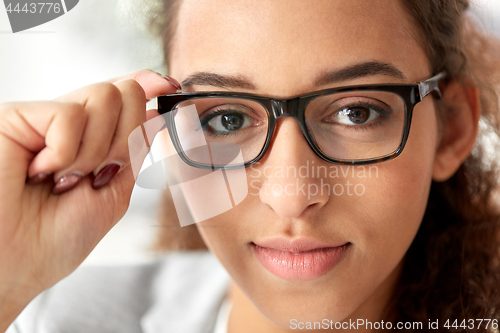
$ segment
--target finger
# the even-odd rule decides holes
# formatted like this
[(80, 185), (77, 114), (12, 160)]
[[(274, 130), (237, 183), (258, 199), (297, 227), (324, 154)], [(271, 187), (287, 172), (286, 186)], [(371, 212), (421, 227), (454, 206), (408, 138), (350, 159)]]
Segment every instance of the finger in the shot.
[(153, 71), (145, 69), (108, 80), (107, 82), (114, 83), (119, 81), (128, 79), (132, 79), (138, 82), (144, 90), (146, 94), (146, 98), (149, 102), (149, 100), (158, 96), (174, 93), (182, 89), (180, 85), (176, 80), (171, 77), (162, 75)]
[(122, 105), (122, 96), (120, 91), (115, 85), (103, 82), (85, 87), (59, 98), (61, 99), (78, 103), (84, 106), (84, 112), (88, 115), (86, 124), (76, 158), (72, 164), (65, 168), (56, 172), (55, 177), (57, 183), (64, 177), (71, 174), (75, 179), (91, 173), (102, 161), (107, 155), (114, 135)]
[(115, 82), (115, 86), (120, 90), (122, 98), (122, 106), (120, 114), (113, 139), (106, 157), (93, 171), (95, 177), (92, 185), (94, 189), (98, 189), (107, 184), (122, 168), (130, 163), (130, 159), (128, 151), (128, 138), (131, 132), (146, 121), (146, 97), (144, 91), (137, 81), (130, 79)]
[[(6, 104), (2, 106), (0, 126), (0, 133), (11, 141), (15, 142), (19, 147), (32, 153), (31, 159), (36, 153), (35, 159), (26, 161), (17, 168), (9, 168), (13, 171), (32, 177), (37, 174), (53, 172), (73, 162), (77, 152), (86, 121), (86, 116), (81, 105), (73, 103), (65, 103), (49, 101), (41, 102), (23, 102)], [(13, 163), (7, 158), (2, 158), (3, 163)]]
[[(135, 182), (135, 178), (130, 164), (124, 166), (116, 173), (114, 177), (110, 176), (107, 184), (100, 180), (100, 187), (96, 186), (99, 184), (92, 185), (100, 189), (98, 192), (102, 197), (104, 202), (115, 202), (117, 207), (122, 207), (122, 210), (116, 210), (115, 213), (117, 214), (113, 221), (117, 221), (126, 212)], [(158, 116), (157, 110), (148, 110), (146, 113), (146, 119), (148, 120)], [(109, 161), (116, 160), (120, 157), (113, 157), (115, 149), (113, 141), (110, 151), (110, 157), (105, 160)], [(143, 161), (146, 156), (147, 151), (138, 154), (133, 158)], [(123, 110), (123, 115), (128, 114), (127, 110)], [(131, 103), (125, 103), (122, 105), (128, 105)], [(111, 172), (112, 168), (107, 172)], [(124, 116), (124, 119), (129, 117)], [(103, 169), (99, 170), (102, 172)], [(93, 180), (95, 181), (98, 177)]]

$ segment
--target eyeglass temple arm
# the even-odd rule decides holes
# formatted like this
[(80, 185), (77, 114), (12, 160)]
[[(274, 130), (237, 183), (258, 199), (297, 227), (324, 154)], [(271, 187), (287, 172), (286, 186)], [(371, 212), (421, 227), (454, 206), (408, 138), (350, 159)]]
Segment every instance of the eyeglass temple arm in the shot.
[(421, 100), (433, 91), (437, 93), (439, 98), (442, 98), (442, 94), (439, 88), (439, 82), (440, 80), (445, 78), (447, 74), (445, 73), (447, 72), (442, 72), (438, 74), (423, 82), (419, 82), (418, 84), (420, 96)]

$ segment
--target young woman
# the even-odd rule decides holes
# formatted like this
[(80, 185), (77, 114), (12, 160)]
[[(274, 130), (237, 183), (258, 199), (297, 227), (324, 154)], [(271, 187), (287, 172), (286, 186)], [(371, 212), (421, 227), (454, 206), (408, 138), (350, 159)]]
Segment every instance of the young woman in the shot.
[[(180, 97), (160, 97), (160, 111), (170, 123), (168, 130), (177, 151), (195, 169), (211, 168), (215, 163), (189, 151), (188, 145), (195, 132), (186, 131), (183, 106), (196, 106), (196, 118), (209, 145), (225, 143), (239, 146), (249, 190), (246, 198), (232, 209), (188, 227), (165, 228), (164, 246), (173, 247), (176, 231), (195, 230), (231, 277), (229, 282), (209, 255), (171, 255), (158, 266), (139, 267), (133, 273), (111, 272), (72, 276), (52, 288), (57, 296), (37, 307), (42, 316), (22, 316), (9, 328), (14, 331), (29, 327), (62, 330), (88, 325), (95, 331), (213, 331), (216, 319), (231, 332), (284, 332), (290, 330), (352, 329), (370, 331), (382, 328), (409, 331), (496, 331), (500, 317), (499, 214), (494, 195), (497, 187), (496, 148), (499, 126), (495, 41), (478, 33), (466, 18), (467, 0), (298, 1), (163, 1), (152, 23), (163, 39), (170, 78), (146, 71), (89, 86), (49, 102), (4, 104), (0, 116), (1, 186), (0, 322), (5, 330), (30, 301), (73, 271), (126, 210), (134, 180), (129, 165), (127, 138), (134, 128), (157, 115), (156, 111), (144, 112), (147, 99), (182, 91)], [(76, 303), (84, 303), (58, 321), (57, 309), (64, 311), (79, 283), (100, 274), (102, 280), (87, 281)], [(221, 297), (228, 300), (227, 316), (219, 307)], [(287, 172), (303, 168), (317, 173)]]

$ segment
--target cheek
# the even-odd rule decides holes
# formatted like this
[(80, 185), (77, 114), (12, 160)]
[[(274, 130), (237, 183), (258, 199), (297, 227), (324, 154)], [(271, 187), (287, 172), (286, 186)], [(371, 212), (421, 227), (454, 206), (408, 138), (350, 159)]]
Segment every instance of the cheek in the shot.
[[(210, 220), (198, 224), (201, 234), (208, 246), (217, 256), (237, 283), (241, 287), (263, 314), (276, 323), (285, 326), (291, 318), (300, 317), (309, 320), (326, 318), (343, 320), (362, 307), (370, 297), (387, 291), (387, 282), (397, 279), (397, 267), (417, 233), (426, 207), (430, 187), (437, 136), (436, 120), (432, 100), (425, 99), (415, 109), (409, 138), (402, 154), (395, 159), (365, 168), (365, 177), (358, 174), (327, 180), (333, 188), (336, 184), (345, 184), (348, 179), (352, 185), (361, 184), (364, 190), (362, 195), (331, 195), (328, 203), (319, 210), (316, 221), (325, 221), (310, 226), (311, 230), (317, 228), (330, 235), (340, 236), (353, 244), (351, 251), (336, 269), (313, 283), (299, 287), (270, 277), (243, 245), (256, 235), (263, 226), (261, 204), (255, 196), (249, 196), (235, 208)], [(248, 176), (249, 186), (254, 178)], [(287, 304), (294, 304), (294, 309), (290, 308)]]
[(403, 257), (414, 238), (421, 223), (426, 208), (432, 177), (432, 172), (437, 136), (437, 125), (432, 100), (428, 99), (424, 101), (415, 108), (409, 137), (406, 145), (401, 155), (394, 159), (378, 165), (378, 178), (372, 177), (364, 182), (366, 190), (364, 196), (359, 199), (358, 206), (364, 209), (357, 209), (350, 228), (353, 239), (358, 239), (358, 247), (367, 267), (372, 267), (372, 272), (380, 272), (380, 278), (384, 278), (397, 264)]

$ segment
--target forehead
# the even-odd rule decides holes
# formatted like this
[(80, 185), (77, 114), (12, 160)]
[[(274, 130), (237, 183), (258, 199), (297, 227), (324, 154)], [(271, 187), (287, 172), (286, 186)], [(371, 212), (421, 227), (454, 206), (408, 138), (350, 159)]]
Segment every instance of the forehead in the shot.
[(413, 36), (415, 29), (398, 0), (317, 0), (313, 1), (293, 0), (264, 0), (260, 1), (242, 0), (184, 0), (179, 10), (176, 33), (171, 52), (171, 74), (180, 80), (198, 71), (250, 77), (259, 91), (272, 89), (275, 94), (289, 95), (308, 91), (307, 87), (322, 72), (369, 61), (378, 61), (392, 64), (403, 72), (410, 82), (425, 79), (430, 73), (428, 60), (422, 48)]

